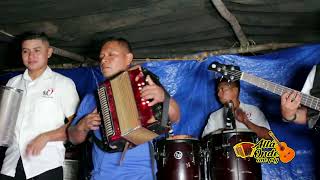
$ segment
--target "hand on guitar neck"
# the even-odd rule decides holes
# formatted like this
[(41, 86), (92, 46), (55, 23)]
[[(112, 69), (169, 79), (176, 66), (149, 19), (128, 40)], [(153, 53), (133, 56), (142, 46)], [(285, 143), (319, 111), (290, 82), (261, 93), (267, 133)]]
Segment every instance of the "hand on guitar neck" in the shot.
[(303, 107), (301, 107), (301, 98), (302, 98), (299, 92), (295, 91), (291, 91), (293, 92), (286, 92), (282, 95), (281, 96), (281, 113), (284, 119), (284, 120), (289, 122), (291, 121), (298, 124), (306, 124), (307, 120), (307, 109)]

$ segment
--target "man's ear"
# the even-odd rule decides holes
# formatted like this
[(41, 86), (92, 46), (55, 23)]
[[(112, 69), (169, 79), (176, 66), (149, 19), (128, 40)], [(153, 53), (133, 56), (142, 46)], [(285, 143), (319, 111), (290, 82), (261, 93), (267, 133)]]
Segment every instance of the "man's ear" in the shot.
[(234, 89), (234, 92), (238, 94), (238, 98), (240, 95), (240, 89), (241, 88), (237, 87), (232, 88)]
[(49, 47), (48, 50), (48, 58), (50, 58), (51, 57), (53, 52), (53, 48)]
[(133, 60), (133, 54), (131, 53), (127, 53), (126, 56), (126, 65), (129, 66)]

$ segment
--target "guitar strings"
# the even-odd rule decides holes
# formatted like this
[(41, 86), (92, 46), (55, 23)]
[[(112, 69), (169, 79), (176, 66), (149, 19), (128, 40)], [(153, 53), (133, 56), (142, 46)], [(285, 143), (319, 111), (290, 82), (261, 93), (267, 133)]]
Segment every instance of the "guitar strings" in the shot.
[[(302, 93), (301, 92), (302, 97), (301, 101), (304, 105), (308, 106), (308, 105), (317, 110), (320, 110), (319, 104), (320, 100), (319, 98), (309, 95)], [(275, 91), (278, 85), (279, 89), (280, 91), (281, 89), (281, 94), (286, 91), (296, 91), (296, 90), (286, 87), (282, 85), (277, 84), (271, 81), (266, 80), (262, 78), (256, 77), (258, 78), (264, 82), (267, 83), (269, 83), (275, 87), (274, 89)], [(239, 79), (240, 79), (243, 73), (241, 71), (235, 70), (225, 70), (223, 71), (227, 72), (236, 77)], [(252, 77), (254, 75), (249, 74), (248, 75)]]

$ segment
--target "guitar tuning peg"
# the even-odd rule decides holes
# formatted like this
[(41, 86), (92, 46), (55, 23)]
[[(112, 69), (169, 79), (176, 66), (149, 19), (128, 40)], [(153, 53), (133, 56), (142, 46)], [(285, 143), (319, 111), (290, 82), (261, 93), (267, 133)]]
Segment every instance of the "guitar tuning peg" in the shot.
[(232, 70), (235, 70), (235, 67), (233, 66), (232, 65), (230, 69)]
[(218, 67), (217, 70), (219, 73), (221, 71), (221, 67)]
[(214, 70), (217, 66), (217, 65), (213, 63), (211, 66)]
[(225, 71), (223, 75), (225, 76), (228, 75), (227, 71), (226, 73)]

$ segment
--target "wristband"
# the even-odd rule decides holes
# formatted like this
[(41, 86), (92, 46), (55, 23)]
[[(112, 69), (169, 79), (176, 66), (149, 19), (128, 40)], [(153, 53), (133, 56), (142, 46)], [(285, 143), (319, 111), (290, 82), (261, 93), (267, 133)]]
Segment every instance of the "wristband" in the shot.
[(288, 119), (287, 119), (283, 117), (282, 119), (286, 122), (291, 122), (295, 121), (297, 117), (296, 112), (293, 117), (294, 118)]

